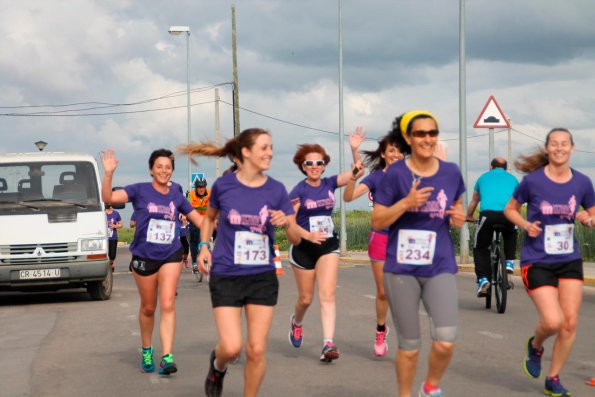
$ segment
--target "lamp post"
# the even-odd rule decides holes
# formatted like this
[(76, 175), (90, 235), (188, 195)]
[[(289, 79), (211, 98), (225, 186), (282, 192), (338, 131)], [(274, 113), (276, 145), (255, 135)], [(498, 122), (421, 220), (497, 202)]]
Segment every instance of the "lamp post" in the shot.
[[(188, 26), (171, 26), (169, 30), (169, 34), (176, 36), (186, 32), (186, 61), (187, 71), (187, 130), (187, 143), (190, 144), (191, 138), (191, 113), (190, 94), (189, 71), (189, 44), (190, 30)], [(188, 177), (189, 191), (192, 187), (191, 172), (191, 160), (189, 155), (188, 158)]]
[(43, 151), (46, 146), (47, 146), (47, 142), (43, 141), (40, 140), (40, 141), (35, 142), (35, 144), (39, 151)]

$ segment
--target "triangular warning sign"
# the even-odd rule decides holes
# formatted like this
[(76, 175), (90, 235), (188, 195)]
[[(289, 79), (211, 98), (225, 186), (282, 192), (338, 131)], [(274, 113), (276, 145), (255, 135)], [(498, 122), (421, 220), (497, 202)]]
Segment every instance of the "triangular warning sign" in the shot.
[(475, 120), (474, 128), (510, 128), (510, 124), (507, 118), (502, 111), (499, 106), (493, 95), (488, 98), (488, 100), (476, 121)]

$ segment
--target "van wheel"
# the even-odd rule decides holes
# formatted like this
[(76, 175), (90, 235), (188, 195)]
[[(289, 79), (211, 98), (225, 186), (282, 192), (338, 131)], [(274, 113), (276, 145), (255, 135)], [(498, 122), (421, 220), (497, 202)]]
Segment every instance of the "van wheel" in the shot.
[(93, 300), (108, 300), (111, 295), (113, 284), (113, 274), (109, 269), (106, 276), (103, 281), (90, 282), (87, 286), (87, 290)]

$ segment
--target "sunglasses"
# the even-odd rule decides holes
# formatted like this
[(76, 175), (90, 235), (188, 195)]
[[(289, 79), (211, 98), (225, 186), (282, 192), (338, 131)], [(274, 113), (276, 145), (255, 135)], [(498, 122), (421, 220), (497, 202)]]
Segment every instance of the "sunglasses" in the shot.
[(423, 130), (411, 131), (410, 135), (413, 137), (418, 138), (423, 138), (429, 135), (431, 137), (436, 137), (440, 134), (438, 129), (433, 129), (435, 130)]
[(325, 161), (323, 160), (305, 160), (303, 163), (304, 166), (312, 166), (316, 165), (319, 166), (323, 166), (325, 165)]

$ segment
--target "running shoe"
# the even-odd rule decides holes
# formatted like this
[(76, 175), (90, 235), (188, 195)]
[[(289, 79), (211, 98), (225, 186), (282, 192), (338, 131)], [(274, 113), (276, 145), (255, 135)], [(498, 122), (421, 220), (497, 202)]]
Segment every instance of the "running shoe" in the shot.
[(509, 274), (514, 274), (514, 262), (511, 260), (507, 260), (506, 263), (506, 272)]
[(488, 288), (489, 288), (490, 284), (489, 280), (485, 277), (481, 277), (477, 282), (477, 291), (476, 293), (478, 298), (484, 297), (486, 296)]
[(214, 366), (215, 355), (215, 351), (213, 350), (210, 356), (209, 367), (209, 371), (205, 381), (204, 387), (205, 393), (207, 397), (220, 397), (222, 394), (224, 376), (225, 376), (227, 370), (222, 372), (215, 369)]
[(164, 375), (169, 375), (173, 373), (177, 372), (177, 367), (174, 361), (173, 354), (167, 354), (162, 357), (159, 370), (159, 374)]
[(441, 397), (442, 395), (442, 390), (439, 388), (433, 390), (429, 392), (426, 392), (425, 389), (425, 382), (424, 382), (421, 387), (418, 396), (421, 397)]
[(546, 377), (545, 383), (545, 387), (544, 394), (555, 397), (566, 397), (571, 396), (571, 393), (565, 388), (560, 384), (559, 375), (554, 377)]
[(329, 363), (339, 358), (340, 354), (340, 353), (337, 347), (331, 342), (327, 342), (322, 348), (322, 352), (320, 357), (320, 361), (323, 362)]
[(384, 331), (380, 331), (376, 330), (376, 337), (374, 345), (374, 351), (375, 355), (379, 357), (383, 357), (386, 353), (388, 349), (388, 346), (386, 342), (386, 338), (389, 333), (389, 329), (388, 325), (385, 324), (385, 329)]
[(190, 265), (187, 259), (184, 259), (183, 261), (185, 268), (189, 269), (190, 267)]
[(298, 326), (295, 324), (294, 315), (292, 314), (290, 318), (290, 324), (291, 328), (289, 334), (289, 340), (291, 344), (294, 348), (300, 348), (302, 344), (303, 340), (303, 327), (302, 325)]
[(524, 364), (524, 368), (525, 372), (529, 377), (534, 378), (539, 378), (541, 371), (541, 360), (544, 350), (543, 346), (540, 351), (537, 350), (532, 346), (533, 336), (528, 339), (527, 344), (527, 353), (525, 357)]
[(153, 350), (152, 346), (148, 349), (142, 348), (142, 352), (141, 369), (143, 372), (150, 373), (154, 372), (155, 368), (153, 360)]

